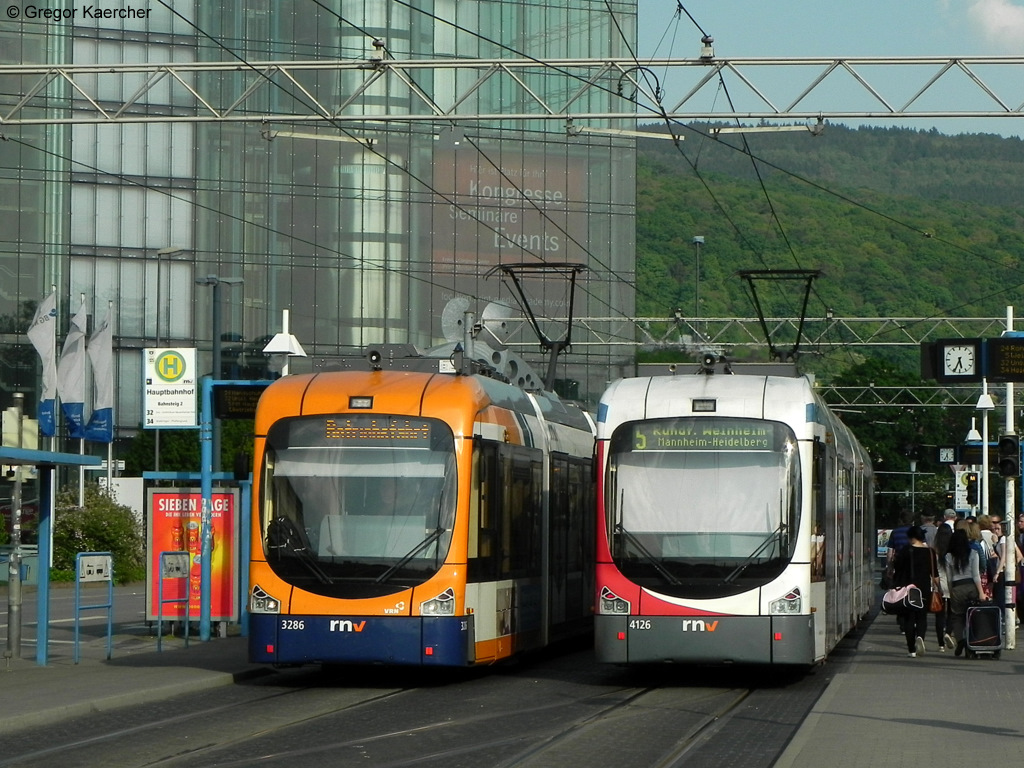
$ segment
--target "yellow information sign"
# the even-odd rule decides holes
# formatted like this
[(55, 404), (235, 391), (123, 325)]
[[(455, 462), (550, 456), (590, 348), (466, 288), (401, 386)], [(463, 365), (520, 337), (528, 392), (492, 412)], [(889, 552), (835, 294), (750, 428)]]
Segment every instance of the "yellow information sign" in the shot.
[(143, 410), (143, 428), (195, 428), (197, 424), (197, 395), (196, 352), (195, 348), (146, 348), (144, 352), (143, 377), (144, 381)]

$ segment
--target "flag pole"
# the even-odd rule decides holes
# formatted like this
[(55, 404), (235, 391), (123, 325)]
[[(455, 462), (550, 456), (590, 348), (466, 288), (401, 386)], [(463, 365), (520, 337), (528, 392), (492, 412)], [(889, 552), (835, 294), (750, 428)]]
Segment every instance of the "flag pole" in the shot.
[[(54, 429), (48, 437), (48, 442), (47, 446), (51, 452), (56, 452), (58, 445), (58, 434), (56, 430), (56, 426), (60, 411), (60, 402), (56, 379), (57, 343), (56, 330), (59, 326), (59, 297), (57, 297), (57, 284), (51, 284), (51, 292), (55, 297), (54, 331), (50, 338), (51, 359), (53, 366), (54, 390), (53, 415)], [(56, 501), (57, 483), (52, 483), (52, 496), (51, 503)], [(52, 556), (52, 542), (50, 551)], [(51, 509), (55, 508), (51, 504)]]
[[(113, 461), (113, 432), (115, 423), (114, 418), (116, 410), (114, 404), (114, 399), (111, 402), (111, 430), (110, 439), (107, 444), (107, 489), (108, 495), (112, 495)], [(112, 313), (113, 301), (108, 299), (108, 309), (107, 322), (108, 326), (112, 323), (113, 317)], [(111, 368), (111, 376), (113, 363), (112, 358), (110, 362)], [(109, 332), (112, 334), (112, 327)]]
[[(84, 463), (79, 464), (79, 507), (84, 509), (85, 503), (85, 470)], [(79, 455), (84, 457), (85, 451), (85, 444), (84, 435), (79, 436)], [(84, 309), (86, 301), (86, 296), (84, 292), (80, 294), (81, 302), (81, 307)], [(83, 344), (88, 337), (87, 328), (87, 315), (86, 318), (86, 326), (82, 329), (84, 333), (83, 338)], [(84, 425), (84, 408), (85, 392), (83, 388), (82, 394), (83, 400), (83, 405), (82, 422)], [(84, 357), (81, 361), (84, 369), (85, 362)], [(83, 376), (83, 386), (84, 388), (84, 374)]]

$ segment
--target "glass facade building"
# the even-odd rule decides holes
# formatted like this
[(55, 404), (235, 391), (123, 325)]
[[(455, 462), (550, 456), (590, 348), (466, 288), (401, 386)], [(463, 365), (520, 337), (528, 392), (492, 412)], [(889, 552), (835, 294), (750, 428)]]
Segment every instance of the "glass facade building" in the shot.
[[(117, 436), (128, 439), (142, 426), (142, 350), (147, 347), (198, 347), (202, 371), (211, 369), (213, 292), (195, 281), (208, 275), (242, 280), (224, 288), (221, 329), (225, 379), (266, 376), (262, 345), (280, 329), (283, 309), (290, 312), (290, 328), (310, 357), (292, 363), (291, 372), (310, 371), (371, 344), (408, 342), (424, 349), (446, 341), (442, 320), (450, 300), (463, 296), (478, 313), (494, 300), (521, 314), (515, 295), (493, 270), (500, 265), (582, 264), (575, 297), (576, 317), (633, 316), (635, 177), (633, 141), (615, 136), (570, 135), (558, 120), (386, 121), (374, 117), (412, 114), (423, 97), (445, 105), (472, 75), (458, 70), (413, 70), (403, 89), (383, 79), (367, 87), (364, 72), (315, 70), (306, 80), (277, 80), (243, 105), (246, 111), (278, 114), (310, 109), (314, 94), (332, 93), (348, 120), (287, 124), (219, 121), (174, 122), (195, 108), (194, 90), (216, 94), (226, 103), (262, 77), (250, 62), (366, 60), (377, 52), (396, 60), (626, 58), (635, 50), (636, 3), (599, 0), (344, 0), (264, 0), (224, 6), (190, 0), (150, 4), (144, 18), (18, 19), (0, 27), (0, 64), (142, 64), (205, 61), (238, 62), (232, 70), (195, 73), (193, 82), (167, 76), (150, 85), (143, 72), (49, 83), (41, 110), (72, 118), (141, 93), (130, 109), (147, 121), (121, 124), (76, 123), (8, 128), (0, 151), (0, 407), (22, 390), (31, 413), (39, 395), (39, 362), (25, 335), (35, 304), (56, 287), (61, 336), (84, 296), (92, 327), (113, 307)], [(525, 88), (553, 102), (575, 98), (580, 79), (551, 68), (516, 83), (495, 79), (472, 92), (477, 114), (519, 113)], [(559, 362), (558, 379), (577, 383), (568, 394), (595, 403), (607, 380), (619, 376), (632, 352), (580, 344)], [(562, 336), (569, 297), (564, 273), (523, 279), (532, 310), (552, 337)], [(531, 329), (522, 323), (507, 340), (543, 374), (546, 365)], [(0, 110), (22, 100), (30, 79), (11, 75), (0, 78)], [(613, 91), (590, 90), (580, 109), (609, 112)]]

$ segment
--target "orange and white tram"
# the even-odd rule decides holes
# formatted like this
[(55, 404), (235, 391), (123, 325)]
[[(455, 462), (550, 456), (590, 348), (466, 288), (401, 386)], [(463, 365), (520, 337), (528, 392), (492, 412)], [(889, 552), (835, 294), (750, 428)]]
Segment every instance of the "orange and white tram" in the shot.
[(275, 664), (332, 663), (460, 666), (493, 663), (593, 627), (593, 421), (583, 410), (549, 393), (532, 393), (486, 375), (440, 372), (448, 361), (416, 357), (375, 365), (389, 370), (347, 370), (285, 377), (271, 384), (258, 402), (255, 431), (249, 647), (250, 660)]

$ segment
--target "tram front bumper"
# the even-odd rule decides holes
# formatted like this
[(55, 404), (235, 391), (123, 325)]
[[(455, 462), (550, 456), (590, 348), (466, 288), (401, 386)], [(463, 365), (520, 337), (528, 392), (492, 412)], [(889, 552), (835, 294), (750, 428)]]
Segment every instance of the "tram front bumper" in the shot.
[(412, 665), (421, 666), (466, 666), (473, 663), (473, 632), (472, 617), (385, 617), (379, 616), (339, 617), (308, 615), (250, 614), (249, 631), (249, 660), (254, 663), (291, 664), (319, 663)]
[(596, 655), (599, 661), (618, 664), (673, 663), (734, 663), (811, 665), (814, 661), (814, 629), (812, 616), (615, 616), (595, 616), (595, 641)]

